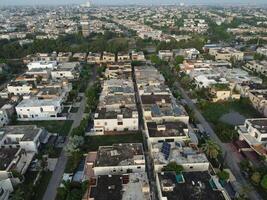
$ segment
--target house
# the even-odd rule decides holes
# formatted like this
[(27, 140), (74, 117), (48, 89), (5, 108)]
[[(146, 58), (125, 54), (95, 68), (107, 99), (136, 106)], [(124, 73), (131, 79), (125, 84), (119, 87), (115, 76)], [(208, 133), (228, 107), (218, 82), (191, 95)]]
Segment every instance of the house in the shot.
[(141, 51), (135, 52), (137, 51), (132, 51), (131, 58), (133, 61), (145, 61), (146, 60), (143, 52)]
[(128, 53), (118, 52), (117, 57), (117, 61), (120, 62), (127, 62), (131, 61), (130, 56), (130, 54)]
[(248, 92), (248, 96), (254, 108), (264, 115), (265, 116), (267, 116), (267, 91), (266, 89), (260, 90), (260, 89), (258, 90), (249, 90)]
[(20, 125), (18, 126), (7, 126), (0, 128), (0, 147), (5, 149), (8, 148), (15, 148), (19, 147), (27, 151), (37, 153), (41, 142), (40, 141), (41, 136), (46, 134), (46, 130), (42, 128), (38, 128), (37, 126), (33, 125)]
[(159, 142), (151, 143), (151, 148), (150, 150), (153, 161), (154, 168), (156, 172), (159, 172), (166, 166), (171, 162), (174, 162), (184, 167), (184, 171), (205, 171), (209, 170), (209, 162), (205, 154), (198, 149), (197, 145), (196, 145), (185, 140), (178, 140), (170, 142), (170, 141), (166, 139), (165, 141)]
[(263, 75), (267, 75), (267, 61), (249, 61), (249, 63), (248, 61), (244, 67), (245, 68), (253, 72), (255, 72)]
[(32, 121), (37, 120), (46, 120), (55, 119), (53, 120), (62, 119), (66, 119), (66, 117), (59, 117), (59, 115), (62, 111), (63, 107), (61, 99), (39, 99), (34, 98), (30, 99), (25, 99), (20, 102), (16, 107), (16, 111), (18, 120), (23, 121), (28, 120)]
[(231, 95), (232, 91), (229, 86), (229, 84), (212, 84), (210, 87), (210, 93), (212, 101), (213, 102), (222, 101), (226, 101), (231, 98)]
[(156, 178), (156, 185), (158, 189), (158, 199), (161, 200), (188, 200), (186, 199), (195, 200), (203, 199), (218, 200), (229, 200), (231, 199), (222, 186), (216, 176), (212, 175), (207, 171), (194, 171), (190, 172), (184, 172), (178, 175), (174, 172), (161, 172), (157, 173)]
[(75, 60), (82, 62), (86, 61), (87, 59), (87, 54), (85, 53), (74, 53), (72, 58)]
[(95, 177), (90, 180), (90, 185), (88, 190), (85, 194), (82, 200), (102, 199), (119, 200), (133, 199), (140, 200), (150, 200), (150, 190), (148, 178), (146, 173), (130, 173), (118, 175), (103, 175)]
[(79, 72), (80, 64), (77, 62), (65, 62), (67, 63), (62, 63), (58, 65), (58, 68), (51, 71), (51, 78), (55, 80), (60, 80), (64, 79), (71, 80), (75, 79), (79, 77)]
[(89, 52), (87, 58), (87, 63), (94, 64), (100, 64), (101, 62), (101, 53), (95, 53)]
[(70, 52), (59, 52), (56, 59), (58, 62), (69, 62), (71, 57), (72, 57), (72, 53)]
[(31, 62), (27, 65), (28, 69), (28, 70), (37, 69), (53, 69), (57, 67), (57, 61), (34, 61), (36, 62)]
[(235, 127), (239, 135), (239, 140), (242, 141), (246, 142), (251, 149), (253, 151), (257, 153), (258, 155), (267, 157), (267, 118), (255, 118), (253, 119), (246, 119), (244, 125), (240, 125)]
[(138, 131), (139, 127), (138, 122), (138, 113), (136, 108), (127, 107), (123, 107), (121, 108), (116, 109), (108, 108), (101, 108), (96, 110), (94, 117), (94, 130), (95, 134), (99, 135), (108, 134), (117, 134), (121, 133), (134, 132)]
[(104, 63), (112, 63), (116, 61), (116, 59), (115, 54), (107, 52), (103, 52), (102, 61)]
[(173, 58), (173, 52), (170, 50), (160, 50), (158, 53), (158, 57), (162, 60), (169, 61)]
[(26, 82), (22, 83), (24, 82), (11, 81), (7, 86), (7, 90), (9, 94), (14, 95), (27, 95), (33, 93), (37, 92), (36, 91), (34, 88), (34, 83), (28, 83)]
[(145, 158), (142, 144), (140, 143), (125, 143), (121, 144), (114, 144), (111, 146), (100, 146), (98, 150), (97, 156), (95, 162), (94, 168), (93, 168), (95, 176), (104, 175), (119, 175), (127, 173), (136, 173), (145, 172)]
[(257, 53), (262, 55), (267, 56), (267, 46), (263, 46), (265, 47), (258, 47), (256, 51)]
[(226, 48), (214, 48), (209, 50), (209, 54), (215, 56), (215, 60), (224, 60), (231, 61), (231, 59), (238, 61), (242, 61), (244, 58), (244, 52), (242, 52), (233, 48), (229, 47), (224, 47)]

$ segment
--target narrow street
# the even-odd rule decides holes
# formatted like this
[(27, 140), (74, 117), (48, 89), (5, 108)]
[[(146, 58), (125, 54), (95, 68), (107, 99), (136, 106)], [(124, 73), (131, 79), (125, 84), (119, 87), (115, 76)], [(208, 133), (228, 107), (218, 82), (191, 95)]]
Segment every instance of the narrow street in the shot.
[[(53, 172), (52, 176), (48, 185), (45, 193), (43, 197), (43, 200), (54, 200), (56, 197), (57, 193), (57, 189), (59, 186), (61, 182), (68, 159), (67, 155), (64, 149), (64, 147), (59, 157), (55, 168)], [(71, 128), (68, 134), (69, 135), (73, 128), (75, 128), (79, 126), (81, 121), (83, 118), (84, 111), (86, 106), (86, 97), (84, 93), (79, 93), (79, 96), (82, 96), (82, 99), (80, 103), (78, 112), (74, 113), (71, 114), (71, 120), (73, 120), (73, 123)], [(88, 87), (92, 86), (94, 83), (96, 79), (96, 66), (95, 68), (94, 66), (92, 75), (90, 80), (88, 83)], [(67, 137), (66, 142), (65, 140), (64, 146), (68, 145), (69, 137)]]
[(221, 142), (214, 131), (206, 120), (193, 102), (187, 94), (180, 84), (180, 83), (176, 82), (174, 85), (180, 92), (183, 98), (186, 102), (190, 109), (192, 109), (197, 120), (201, 123), (205, 130), (210, 136), (210, 138), (218, 144), (221, 148), (223, 154), (226, 155), (225, 160), (226, 163), (231, 170), (237, 181), (233, 183), (234, 189), (240, 193), (240, 194), (244, 193), (248, 195), (248, 197), (252, 200), (259, 200), (263, 199), (260, 196), (243, 176), (240, 170), (238, 161), (240, 160), (235, 156), (237, 155), (233, 153), (231, 148), (227, 145)]

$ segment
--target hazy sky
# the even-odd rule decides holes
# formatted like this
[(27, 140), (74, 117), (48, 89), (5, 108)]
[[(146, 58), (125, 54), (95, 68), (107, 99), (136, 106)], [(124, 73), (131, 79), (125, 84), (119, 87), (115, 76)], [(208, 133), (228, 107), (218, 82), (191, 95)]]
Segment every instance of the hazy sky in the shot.
[[(185, 1), (179, 0), (111, 0), (91, 0), (92, 3), (99, 4), (106, 4), (111, 5), (120, 4), (172, 4), (184, 2), (186, 4), (219, 4), (217, 3), (224, 4), (267, 4), (267, 0), (215, 0), (183, 0)], [(61, 4), (82, 3), (86, 1), (87, 0), (0, 0), (0, 5), (25, 5), (56, 4)]]

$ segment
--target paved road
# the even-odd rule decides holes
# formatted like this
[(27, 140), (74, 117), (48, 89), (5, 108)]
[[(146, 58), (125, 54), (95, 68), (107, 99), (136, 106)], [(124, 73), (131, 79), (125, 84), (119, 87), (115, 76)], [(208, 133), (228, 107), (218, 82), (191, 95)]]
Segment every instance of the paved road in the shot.
[[(237, 181), (236, 180), (233, 184), (234, 188), (240, 193), (246, 193), (251, 200), (260, 200), (262, 199), (259, 195), (242, 175), (238, 164), (240, 160), (238, 156), (233, 151), (230, 147), (230, 146), (221, 142), (214, 131), (206, 120), (196, 106), (189, 97), (185, 91), (178, 82), (177, 83), (176, 81), (175, 86), (180, 92), (182, 96), (186, 101), (189, 108), (193, 110), (195, 116), (202, 125), (207, 133), (209, 134), (211, 139), (214, 141), (221, 147), (223, 154), (226, 154), (226, 160), (225, 160), (227, 164), (231, 170)], [(245, 187), (245, 192), (244, 190)]]
[[(43, 197), (43, 200), (54, 200), (56, 197), (57, 193), (57, 189), (61, 182), (68, 159), (67, 155), (64, 149), (63, 149), (59, 157), (51, 178), (46, 191)], [(79, 93), (79, 96), (82, 96), (82, 99), (80, 103), (79, 109), (77, 113), (71, 113), (70, 118), (73, 122), (72, 126), (69, 133), (73, 130), (71, 129), (78, 127), (80, 123), (83, 118), (83, 116), (85, 108), (86, 98), (84, 94), (85, 93)], [(96, 79), (96, 68), (94, 67), (92, 75), (89, 84), (88, 82), (88, 86), (92, 86)], [(69, 138), (67, 138), (64, 144), (65, 147), (68, 144)]]

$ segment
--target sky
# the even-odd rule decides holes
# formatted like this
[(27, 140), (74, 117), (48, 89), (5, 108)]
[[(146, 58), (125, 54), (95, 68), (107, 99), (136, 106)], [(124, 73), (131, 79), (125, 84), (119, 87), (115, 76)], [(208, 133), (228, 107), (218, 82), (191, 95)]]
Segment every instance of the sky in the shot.
[[(267, 0), (218, 0), (183, 0), (131, 0), (91, 0), (92, 3), (100, 5), (115, 5), (136, 4), (147, 4), (145, 5), (152, 4), (158, 5), (161, 4), (178, 4), (182, 2), (186, 4), (206, 4), (204, 5), (211, 4), (228, 4), (226, 5), (237, 4), (267, 4)], [(54, 5), (61, 4), (59, 5), (68, 4), (78, 4), (83, 3), (87, 0), (0, 0), (0, 5), (44, 5), (44, 4)]]

